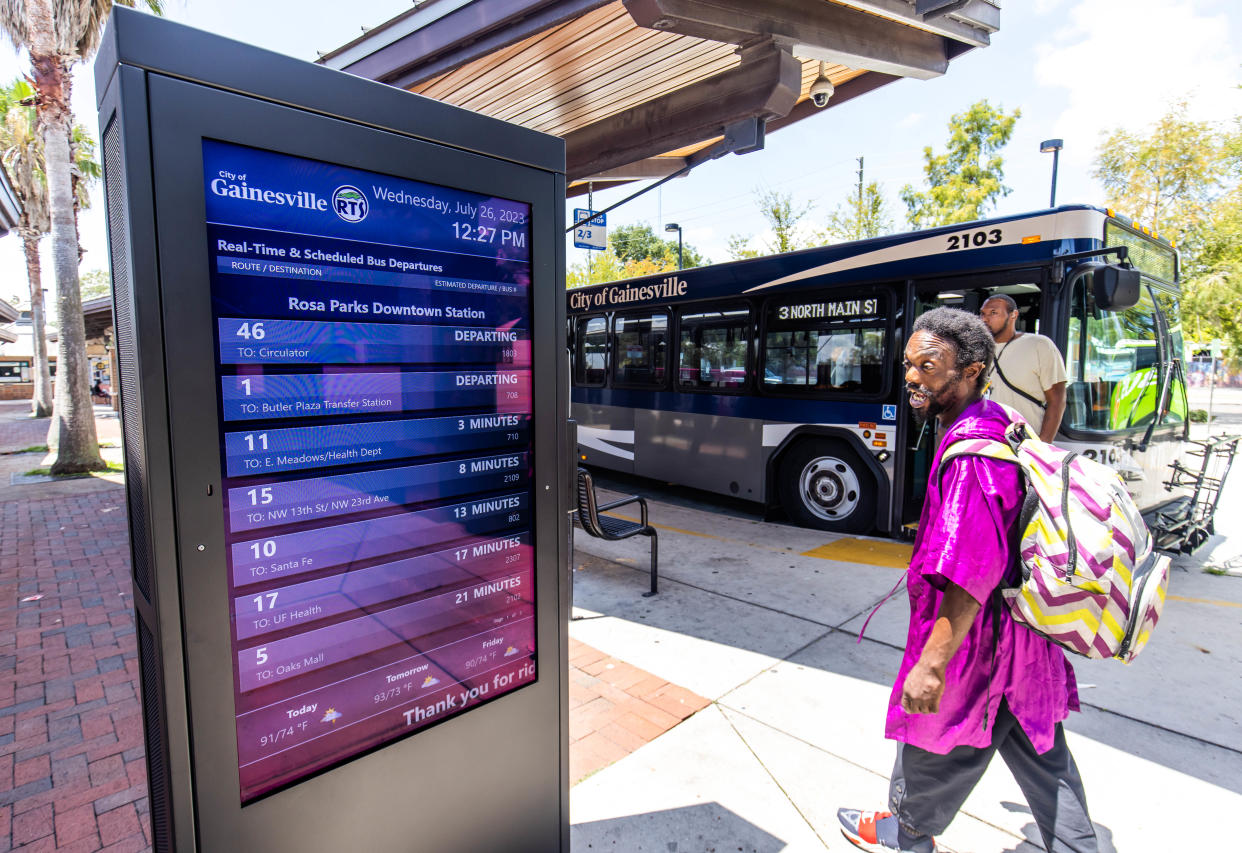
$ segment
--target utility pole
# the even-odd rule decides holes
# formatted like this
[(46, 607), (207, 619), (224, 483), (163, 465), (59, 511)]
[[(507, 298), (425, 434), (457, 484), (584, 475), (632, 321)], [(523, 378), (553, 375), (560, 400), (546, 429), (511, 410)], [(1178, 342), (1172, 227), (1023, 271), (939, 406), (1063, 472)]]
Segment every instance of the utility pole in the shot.
[(859, 167), (857, 172), (858, 178), (858, 195), (856, 221), (856, 229), (855, 238), (860, 240), (863, 236), (863, 205), (864, 183), (864, 156), (857, 157)]
[[(593, 181), (588, 181), (588, 216), (593, 219), (594, 214), (593, 193)], [(587, 284), (592, 283), (593, 271), (594, 251), (588, 248), (588, 275)]]

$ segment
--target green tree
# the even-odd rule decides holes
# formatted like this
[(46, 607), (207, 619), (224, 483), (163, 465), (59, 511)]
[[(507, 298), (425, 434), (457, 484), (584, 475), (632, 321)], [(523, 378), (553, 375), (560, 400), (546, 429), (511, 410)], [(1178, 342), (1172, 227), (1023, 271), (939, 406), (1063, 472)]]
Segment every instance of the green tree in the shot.
[[(673, 270), (676, 268), (678, 256), (678, 244), (676, 240), (666, 240), (659, 237), (649, 223), (637, 223), (629, 225), (621, 226), (611, 230), (608, 241), (611, 250), (623, 264), (627, 262), (649, 260), (656, 262), (671, 261)], [(683, 268), (689, 268), (700, 266), (707, 262), (695, 248), (683, 242), (682, 250)]]
[(804, 204), (795, 204), (791, 193), (784, 193), (774, 190), (761, 190), (757, 194), (760, 211), (769, 226), (772, 236), (767, 245), (771, 253), (782, 253), (809, 247), (814, 244), (814, 240), (803, 236), (801, 222), (814, 207), (814, 203), (809, 201)]
[(964, 112), (952, 116), (948, 124), (949, 137), (945, 153), (935, 154), (930, 146), (923, 150), (926, 189), (918, 190), (907, 184), (901, 191), (901, 198), (906, 205), (908, 222), (916, 229), (967, 222), (982, 218), (995, 201), (1011, 192), (1003, 183), (1003, 159), (999, 152), (1009, 142), (1021, 110), (1007, 114), (1002, 107), (994, 107), (985, 99), (974, 104)]
[(791, 193), (785, 193), (772, 189), (756, 189), (755, 196), (760, 212), (768, 226), (771, 237), (758, 248), (751, 246), (751, 237), (735, 234), (728, 237), (728, 252), (733, 260), (787, 252), (819, 245), (816, 235), (807, 233), (801, 222), (814, 207), (814, 202), (795, 203)]
[(727, 251), (731, 260), (739, 260), (759, 257), (761, 254), (761, 250), (751, 246), (750, 241), (750, 237), (738, 234), (734, 234), (729, 236), (727, 244)]
[(1189, 244), (1188, 259), (1183, 261), (1183, 325), (1189, 338), (1203, 344), (1218, 337), (1227, 343), (1229, 361), (1236, 366), (1242, 363), (1242, 314), (1237, 307), (1242, 304), (1242, 189), (1235, 183), (1232, 189), (1213, 202), (1199, 224), (1195, 237)]
[(854, 240), (878, 237), (892, 232), (893, 224), (886, 200), (877, 182), (871, 182), (863, 187), (861, 198), (856, 194), (834, 210), (822, 235), (824, 242)]
[(82, 300), (86, 300), (111, 295), (111, 279), (109, 271), (102, 269), (96, 269), (80, 274)]
[[(0, 26), (16, 49), (27, 52), (32, 66), (38, 129), (43, 139), (59, 325), (58, 376), (54, 414), (47, 443), (57, 447), (57, 457), (51, 469), (53, 475), (105, 469), (106, 465), (100, 456), (89, 389), (89, 362), (85, 349), (85, 335), (78, 279), (79, 241), (76, 227), (72, 162), (73, 118), (71, 106), (72, 67), (94, 55), (114, 2), (134, 6), (137, 0), (26, 0), (0, 4)], [(143, 0), (152, 12), (162, 13), (162, 0)]]
[(1186, 102), (1174, 102), (1165, 114), (1144, 131), (1118, 130), (1105, 137), (1097, 150), (1093, 175), (1105, 185), (1107, 204), (1177, 241), (1181, 259), (1183, 326), (1189, 339), (1202, 343), (1218, 337), (1227, 343), (1231, 359), (1236, 364), (1242, 356), (1242, 320), (1236, 307), (1242, 303), (1242, 116), (1223, 126), (1189, 119)]
[(33, 374), (32, 415), (37, 418), (50, 417), (53, 408), (52, 388), (45, 330), (45, 312), (39, 244), (50, 229), (47, 192), (41, 137), (37, 131), (35, 110), (32, 104), (34, 89), (24, 78), (18, 78), (0, 90), (0, 110), (4, 111), (0, 129), (0, 157), (23, 209), (16, 229), (22, 241), (29, 285), (33, 352)]
[(1217, 130), (1211, 123), (1190, 120), (1186, 101), (1175, 104), (1143, 134), (1123, 129), (1108, 135), (1098, 147), (1093, 176), (1105, 186), (1107, 204), (1159, 232), (1169, 234), (1181, 243), (1188, 274), (1200, 272), (1197, 266), (1199, 250), (1213, 215), (1212, 209), (1224, 191), (1225, 180), (1230, 170), (1229, 136)]
[[(32, 412), (35, 417), (48, 417), (53, 411), (52, 389), (45, 331), (46, 325), (39, 242), (51, 230), (42, 135), (38, 132), (36, 111), (33, 105), (36, 94), (28, 79), (18, 78), (5, 87), (0, 87), (0, 158), (22, 203), (23, 212), (17, 230), (22, 239), (28, 278), (34, 354), (34, 392), (32, 396)], [(90, 207), (89, 186), (102, 175), (101, 167), (94, 158), (96, 146), (88, 131), (79, 124), (73, 127), (72, 162), (75, 216), (78, 209)]]
[(676, 271), (676, 258), (623, 260), (610, 250), (599, 251), (591, 260), (570, 264), (566, 277), (567, 289), (665, 272)]

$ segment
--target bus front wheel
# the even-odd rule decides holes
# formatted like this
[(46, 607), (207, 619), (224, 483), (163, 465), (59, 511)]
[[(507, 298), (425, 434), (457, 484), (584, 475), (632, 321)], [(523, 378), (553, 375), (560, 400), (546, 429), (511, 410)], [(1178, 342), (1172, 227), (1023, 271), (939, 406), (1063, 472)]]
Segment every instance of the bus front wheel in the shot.
[(779, 493), (782, 505), (793, 520), (801, 526), (842, 533), (864, 533), (874, 527), (876, 492), (872, 475), (863, 466), (856, 454), (840, 443), (826, 440), (804, 440), (790, 450), (782, 460), (779, 470)]

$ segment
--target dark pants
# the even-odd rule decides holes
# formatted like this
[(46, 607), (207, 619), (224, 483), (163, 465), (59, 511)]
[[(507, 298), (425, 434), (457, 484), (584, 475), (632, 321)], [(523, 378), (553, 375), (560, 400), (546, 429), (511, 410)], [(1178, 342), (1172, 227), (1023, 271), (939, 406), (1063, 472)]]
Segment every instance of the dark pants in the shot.
[(1097, 839), (1088, 812), (1079, 772), (1067, 745), (1062, 726), (1057, 724), (1054, 748), (1045, 753), (1038, 754), (1006, 703), (1000, 704), (990, 748), (960, 746), (943, 756), (900, 742), (890, 784), (890, 808), (909, 832), (936, 835), (944, 831), (983, 775), (995, 753), (999, 752), (1022, 790), (1049, 853), (1099, 853)]

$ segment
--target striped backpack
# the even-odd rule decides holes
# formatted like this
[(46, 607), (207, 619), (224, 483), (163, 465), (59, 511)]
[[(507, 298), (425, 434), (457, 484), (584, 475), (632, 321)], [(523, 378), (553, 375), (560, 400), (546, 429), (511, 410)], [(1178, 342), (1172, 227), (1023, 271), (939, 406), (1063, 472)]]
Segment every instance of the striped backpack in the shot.
[(1016, 530), (1021, 579), (1017, 587), (1002, 587), (1001, 594), (1014, 619), (1073, 653), (1096, 659), (1115, 658), (1129, 664), (1144, 647), (1162, 611), (1169, 577), (1169, 557), (1155, 552), (1147, 527), (1116, 472), (1102, 464), (1029, 436), (1027, 424), (1014, 411), (1007, 409), (1012, 421), (1003, 442), (984, 439), (962, 439), (951, 444), (942, 455), (942, 464), (961, 455), (976, 455), (1020, 465), (1026, 490)]

